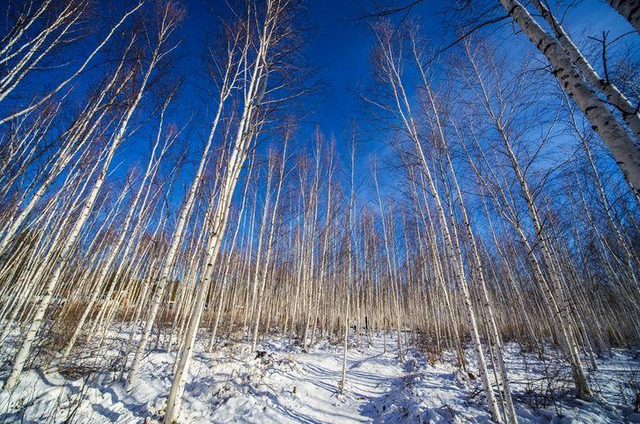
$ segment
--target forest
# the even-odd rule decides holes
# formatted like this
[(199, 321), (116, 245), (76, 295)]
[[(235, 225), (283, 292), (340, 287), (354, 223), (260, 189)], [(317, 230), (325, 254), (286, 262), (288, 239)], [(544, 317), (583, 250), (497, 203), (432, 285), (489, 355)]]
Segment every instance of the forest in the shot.
[(10, 423), (506, 423), (640, 423), (640, 0), (214, 0), (2, 0), (0, 32), (0, 421)]

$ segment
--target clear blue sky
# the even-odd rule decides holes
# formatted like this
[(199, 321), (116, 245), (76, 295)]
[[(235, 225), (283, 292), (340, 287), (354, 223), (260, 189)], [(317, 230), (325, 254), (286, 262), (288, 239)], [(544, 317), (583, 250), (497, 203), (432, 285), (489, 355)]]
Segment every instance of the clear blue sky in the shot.
[[(305, 17), (309, 27), (306, 39), (308, 58), (317, 69), (316, 77), (324, 83), (322, 96), (315, 100), (315, 112), (301, 128), (296, 143), (310, 143), (313, 130), (317, 124), (326, 137), (335, 136), (343, 163), (347, 161), (348, 155), (344, 139), (349, 129), (349, 123), (355, 120), (360, 128), (369, 126), (366, 117), (359, 109), (360, 102), (354, 92), (367, 86), (371, 75), (370, 58), (373, 39), (367, 27), (368, 21), (356, 19), (363, 15), (362, 5), (370, 5), (372, 0), (307, 0)], [(209, 127), (211, 112), (206, 109), (216, 105), (203, 89), (206, 78), (202, 60), (206, 52), (208, 42), (213, 38), (218, 24), (213, 11), (226, 7), (223, 0), (184, 0), (187, 13), (182, 28), (176, 35), (184, 41), (176, 52), (179, 58), (172, 65), (186, 78), (182, 92), (173, 109), (171, 119), (181, 126), (191, 119), (185, 139), (194, 158), (200, 152)], [(614, 38), (632, 28), (603, 1), (586, 0), (566, 14), (565, 28), (582, 42), (586, 39), (583, 35), (600, 36), (603, 30), (611, 30), (610, 38)], [(420, 23), (428, 38), (437, 46), (450, 42), (455, 36), (438, 11), (447, 5), (448, 0), (426, 0), (411, 11), (410, 18)], [(371, 140), (371, 133), (367, 133), (365, 142), (359, 146), (358, 170), (365, 179), (369, 176), (369, 162), (372, 155), (380, 157), (378, 163), (383, 167), (384, 157), (391, 153), (384, 143), (385, 134), (376, 133)], [(121, 161), (145, 161), (149, 147), (149, 140), (156, 130), (151, 127), (148, 134), (143, 134), (142, 140), (134, 138), (118, 153)], [(509, 25), (494, 35), (497, 47), (507, 49), (512, 54), (521, 54), (532, 45), (522, 35), (514, 36)], [(188, 170), (181, 175), (188, 182), (190, 178)]]
[[(370, 65), (370, 56), (373, 40), (367, 26), (368, 21), (356, 19), (362, 16), (363, 8), (371, 4), (370, 0), (307, 0), (306, 5), (306, 18), (310, 26), (306, 39), (308, 57), (317, 68), (317, 78), (324, 81), (323, 94), (315, 107), (315, 112), (302, 127), (297, 142), (310, 142), (313, 130), (317, 124), (326, 137), (335, 136), (343, 162), (348, 159), (344, 139), (351, 121), (356, 121), (360, 127), (366, 127), (368, 123), (359, 112), (359, 101), (353, 92), (366, 86), (371, 74)], [(206, 100), (198, 86), (197, 76), (201, 58), (215, 25), (211, 20), (217, 3), (225, 7), (222, 1), (191, 0), (186, 2), (187, 14), (184, 24), (183, 65), (187, 79), (182, 98), (192, 98), (196, 96)], [(580, 41), (586, 40), (584, 35), (600, 36), (603, 30), (610, 30), (612, 39), (632, 28), (603, 1), (586, 0), (568, 12), (564, 21), (566, 29)], [(447, 5), (447, 0), (426, 0), (411, 11), (410, 18), (420, 23), (428, 38), (437, 46), (450, 42), (454, 35), (441, 14), (436, 13)], [(503, 30), (494, 34), (497, 47), (507, 49), (512, 54), (522, 54), (533, 47), (523, 35), (514, 36), (510, 25), (503, 25)], [(383, 158), (390, 152), (383, 142), (384, 134), (377, 134), (378, 139), (371, 140), (369, 133), (366, 142), (360, 145), (359, 170), (368, 175), (369, 160), (373, 154)], [(200, 102), (190, 102), (181, 107), (181, 112), (201, 116), (203, 108)], [(202, 127), (199, 134), (191, 133), (190, 138), (202, 138), (206, 128)], [(195, 143), (195, 152), (200, 148), (199, 143)], [(205, 125), (207, 120), (195, 120)]]

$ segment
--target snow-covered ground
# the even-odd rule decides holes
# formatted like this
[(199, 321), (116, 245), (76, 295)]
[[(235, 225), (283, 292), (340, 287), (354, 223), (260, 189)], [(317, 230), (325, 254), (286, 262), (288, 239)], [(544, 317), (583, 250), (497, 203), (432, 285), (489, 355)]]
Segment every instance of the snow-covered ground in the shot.
[[(344, 396), (338, 390), (342, 368), (342, 348), (324, 343), (318, 344), (307, 352), (289, 348), (286, 340), (276, 339), (261, 344), (258, 355), (250, 353), (244, 344), (222, 347), (212, 354), (197, 353), (191, 367), (180, 421), (186, 423), (451, 423), (489, 423), (489, 416), (483, 402), (479, 381), (472, 375), (458, 371), (451, 360), (429, 363), (425, 356), (413, 349), (408, 350), (404, 363), (398, 362), (394, 338), (388, 338), (386, 354), (382, 337), (374, 337), (370, 346), (350, 349), (348, 356), (347, 383)], [(174, 353), (153, 352), (146, 358), (141, 373), (141, 380), (130, 394), (124, 392), (122, 383), (115, 381), (113, 373), (95, 373), (90, 378), (66, 379), (59, 373), (33, 370), (26, 374), (16, 390), (0, 393), (0, 422), (150, 423), (161, 421), (170, 386)], [(562, 389), (570, 387), (566, 367), (552, 353), (542, 358), (528, 354), (522, 355), (516, 345), (508, 345), (507, 356), (520, 423), (613, 423), (640, 422), (640, 415), (633, 413), (632, 405), (640, 388), (640, 358), (630, 351), (615, 351), (612, 356), (599, 360), (599, 370), (590, 374), (591, 381), (601, 400), (588, 403), (576, 400)]]

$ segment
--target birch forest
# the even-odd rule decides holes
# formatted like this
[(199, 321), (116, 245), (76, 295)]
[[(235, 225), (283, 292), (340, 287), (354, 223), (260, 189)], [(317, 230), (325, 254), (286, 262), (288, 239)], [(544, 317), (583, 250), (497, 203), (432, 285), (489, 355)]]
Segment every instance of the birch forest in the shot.
[(1, 0), (0, 43), (0, 421), (10, 423), (356, 423), (640, 423), (640, 0), (337, 1), (295, 0)]

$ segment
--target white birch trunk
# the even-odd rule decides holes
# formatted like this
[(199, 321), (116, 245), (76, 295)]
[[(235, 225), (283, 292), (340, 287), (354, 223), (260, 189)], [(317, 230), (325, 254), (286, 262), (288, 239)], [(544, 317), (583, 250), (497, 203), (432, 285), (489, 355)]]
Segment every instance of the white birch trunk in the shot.
[[(623, 118), (633, 133), (637, 142), (640, 142), (640, 116), (638, 113), (638, 108), (633, 106), (621, 91), (612, 83), (600, 77), (573, 42), (562, 26), (551, 12), (541, 0), (532, 0), (533, 4), (555, 33), (557, 39), (569, 55), (573, 62), (590, 85), (596, 90), (606, 96), (607, 102), (611, 104), (620, 111)], [(640, 0), (637, 6), (640, 10)], [(638, 16), (640, 20), (640, 11)]]
[(630, 24), (634, 27), (640, 35), (640, 0), (607, 0), (607, 3), (626, 19), (628, 20)]
[(536, 47), (550, 62), (554, 70), (554, 74), (560, 83), (587, 118), (595, 130), (611, 152), (626, 179), (636, 196), (640, 195), (640, 150), (625, 128), (619, 124), (617, 120), (598, 96), (593, 93), (584, 80), (568, 54), (555, 38), (546, 33), (518, 0), (499, 0), (500, 3)]

